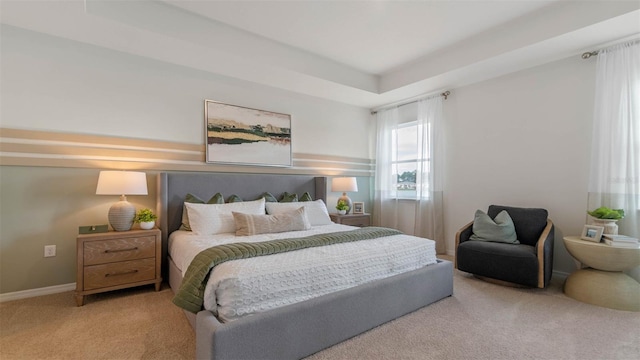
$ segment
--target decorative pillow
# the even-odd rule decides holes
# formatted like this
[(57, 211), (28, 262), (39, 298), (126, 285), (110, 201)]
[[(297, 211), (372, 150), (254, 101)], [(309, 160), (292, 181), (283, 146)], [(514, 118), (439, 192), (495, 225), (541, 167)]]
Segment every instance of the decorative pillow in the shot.
[[(221, 193), (218, 192), (207, 201), (206, 203), (211, 204), (223, 204), (224, 202), (224, 198)], [(185, 197), (185, 202), (194, 203), (205, 203), (205, 201), (194, 195), (190, 193), (188, 193)]]
[(289, 212), (273, 215), (253, 215), (236, 212), (232, 212), (235, 223), (237, 236), (244, 236), (269, 233), (277, 233), (291, 231), (308, 230), (311, 226), (305, 214), (305, 207), (300, 207), (299, 209)]
[(241, 202), (244, 200), (238, 196), (234, 194), (227, 199), (227, 203), (232, 203)]
[(496, 215), (495, 219), (491, 219), (488, 215), (480, 210), (477, 210), (475, 214), (474, 221), (472, 228), (473, 233), (469, 240), (498, 242), (514, 244), (519, 244), (515, 230), (515, 227), (513, 222), (507, 211), (503, 210)]
[(260, 197), (265, 199), (266, 202), (278, 202), (275, 196), (268, 192), (264, 192)]
[(281, 196), (279, 202), (285, 203), (292, 202), (298, 202), (298, 199), (297, 194), (293, 193), (291, 194), (287, 192), (284, 192)]
[(309, 193), (307, 192), (306, 192), (300, 197), (299, 201), (302, 202), (309, 201), (313, 201), (313, 199)]
[(281, 214), (295, 210), (301, 207), (305, 208), (306, 215), (311, 226), (324, 225), (332, 224), (330, 217), (325, 204), (322, 200), (320, 199), (313, 201), (290, 203), (266, 203), (265, 205), (268, 214), (273, 215)]
[[(189, 220), (186, 208), (183, 204), (182, 219), (182, 223), (180, 229), (181, 230), (191, 231)], [(212, 197), (207, 201), (207, 204), (224, 204), (224, 198), (221, 193), (218, 192)], [(206, 203), (202, 199), (190, 193), (185, 196), (184, 202), (193, 203), (202, 203), (200, 204)]]
[(254, 201), (250, 201), (222, 204), (203, 204), (185, 203), (191, 228), (194, 233), (204, 235), (208, 235), (224, 233), (234, 233), (236, 230), (232, 212), (242, 212), (248, 214), (265, 215), (265, 202), (263, 198)]

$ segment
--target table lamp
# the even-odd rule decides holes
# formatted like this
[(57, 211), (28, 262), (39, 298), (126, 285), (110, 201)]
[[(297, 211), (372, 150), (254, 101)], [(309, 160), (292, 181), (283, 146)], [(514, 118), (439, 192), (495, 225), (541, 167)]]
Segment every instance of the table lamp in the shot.
[(96, 192), (97, 195), (120, 195), (120, 201), (114, 204), (110, 207), (108, 215), (109, 223), (115, 231), (128, 231), (132, 227), (136, 211), (134, 206), (127, 201), (126, 195), (148, 195), (147, 188), (146, 173), (142, 172), (116, 171), (100, 171)]
[(332, 179), (331, 191), (336, 192), (343, 192), (342, 196), (338, 199), (338, 203), (341, 201), (346, 201), (348, 208), (346, 211), (346, 215), (350, 212), (352, 207), (352, 203), (351, 199), (347, 196), (346, 192), (358, 192), (357, 182), (355, 177), (338, 177)]

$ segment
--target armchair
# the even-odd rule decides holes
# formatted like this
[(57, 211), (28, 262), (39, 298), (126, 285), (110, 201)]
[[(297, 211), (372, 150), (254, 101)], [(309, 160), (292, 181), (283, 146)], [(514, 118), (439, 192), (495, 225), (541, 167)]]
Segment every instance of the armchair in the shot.
[(509, 244), (497, 242), (469, 240), (472, 234), (473, 221), (462, 228), (456, 233), (455, 248), (455, 268), (475, 275), (481, 278), (486, 278), (508, 283), (533, 287), (544, 288), (549, 284), (553, 270), (554, 226), (545, 209), (509, 207), (505, 206), (490, 205), (486, 214), (493, 219), (500, 212), (505, 209), (513, 221), (518, 239), (521, 244)]

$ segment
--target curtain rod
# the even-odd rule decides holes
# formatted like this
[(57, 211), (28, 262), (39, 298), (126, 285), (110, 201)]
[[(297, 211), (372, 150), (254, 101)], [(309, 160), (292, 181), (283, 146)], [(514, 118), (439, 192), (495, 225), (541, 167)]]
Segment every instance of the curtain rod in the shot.
[(386, 109), (392, 107), (397, 107), (417, 102), (423, 99), (435, 96), (443, 96), (446, 101), (449, 95), (450, 97), (451, 92), (447, 90), (439, 94), (422, 95), (417, 98), (410, 99), (395, 103), (376, 108), (375, 109), (371, 111), (371, 115), (376, 114), (378, 111)]
[[(602, 46), (604, 49), (622, 44), (626, 43), (627, 42), (630, 44), (640, 41), (640, 39), (637, 39), (638, 34), (634, 35), (611, 42)], [(588, 59), (593, 56), (597, 56), (603, 49), (598, 49), (600, 50), (589, 51), (591, 52), (585, 52), (581, 55), (582, 59)]]

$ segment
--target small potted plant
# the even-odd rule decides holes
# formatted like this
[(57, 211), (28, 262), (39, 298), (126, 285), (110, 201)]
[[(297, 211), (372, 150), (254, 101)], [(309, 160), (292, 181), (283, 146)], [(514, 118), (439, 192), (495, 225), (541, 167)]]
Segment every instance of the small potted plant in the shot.
[(145, 208), (138, 211), (134, 219), (134, 221), (140, 224), (140, 229), (147, 230), (152, 229), (155, 225), (155, 221), (157, 217), (149, 208)]
[(592, 211), (587, 211), (588, 214), (594, 218), (593, 223), (600, 226), (604, 226), (604, 234), (609, 234), (618, 235), (618, 226), (615, 222), (621, 219), (625, 216), (623, 209), (613, 209), (606, 207), (600, 207)]
[(336, 206), (336, 208), (338, 211), (338, 213), (342, 215), (346, 214), (346, 213), (349, 208), (347, 201), (343, 200), (339, 200)]

